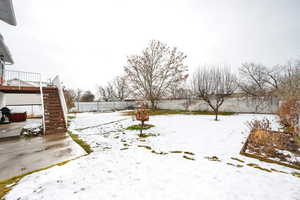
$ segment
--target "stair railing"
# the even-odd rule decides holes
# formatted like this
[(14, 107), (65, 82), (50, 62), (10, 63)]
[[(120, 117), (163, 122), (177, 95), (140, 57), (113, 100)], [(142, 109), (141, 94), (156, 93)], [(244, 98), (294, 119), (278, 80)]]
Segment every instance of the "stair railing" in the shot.
[(40, 94), (41, 98), (42, 110), (42, 117), (43, 129), (43, 133), (44, 135), (46, 130), (45, 121), (45, 114), (44, 105), (43, 90), (42, 81), (40, 76)]
[(53, 85), (57, 87), (60, 101), (64, 116), (66, 128), (67, 128), (67, 122), (68, 124), (67, 117), (68, 110), (67, 108), (66, 101), (65, 101), (63, 89), (58, 75), (51, 81)]

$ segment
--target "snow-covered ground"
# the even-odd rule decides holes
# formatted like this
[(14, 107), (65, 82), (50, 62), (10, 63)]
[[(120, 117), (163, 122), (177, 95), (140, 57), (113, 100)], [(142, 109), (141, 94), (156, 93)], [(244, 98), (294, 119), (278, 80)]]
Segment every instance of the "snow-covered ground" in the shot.
[[(245, 122), (250, 119), (266, 117), (274, 120), (274, 116), (258, 115), (244, 115), (221, 116), (221, 121), (213, 121), (213, 116), (197, 115), (176, 115), (150, 116), (150, 123), (156, 126), (144, 132), (159, 135), (139, 139), (137, 131), (124, 130), (130, 125), (138, 123), (130, 117), (122, 116), (117, 112), (100, 114), (86, 113), (78, 114), (72, 121), (70, 128), (83, 139), (92, 146), (94, 152), (64, 165), (55, 167), (27, 176), (20, 181), (6, 197), (7, 200), (44, 199), (54, 200), (69, 199), (97, 199), (106, 200), (110, 199), (131, 200), (176, 199), (180, 200), (199, 199), (231, 199), (293, 200), (300, 200), (300, 179), (290, 174), (296, 170), (273, 164), (266, 163), (239, 155), (243, 143), (249, 134)], [(257, 165), (265, 170), (252, 167)], [(272, 172), (265, 171), (273, 169)]]

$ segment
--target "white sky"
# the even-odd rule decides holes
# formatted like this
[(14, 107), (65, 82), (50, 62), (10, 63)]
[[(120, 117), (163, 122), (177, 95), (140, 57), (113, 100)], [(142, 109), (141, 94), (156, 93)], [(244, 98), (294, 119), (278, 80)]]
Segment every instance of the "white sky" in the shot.
[(290, 59), (300, 58), (300, 1), (296, 0), (205, 0), (108, 0), (25, 0), (13, 0), (18, 24), (16, 28), (0, 22), (0, 30), (14, 58), (15, 64), (6, 68), (17, 70), (41, 72), (45, 79), (59, 74), (66, 87), (96, 90), (94, 86), (104, 84), (123, 72), (123, 67), (126, 63), (126, 56), (140, 53), (147, 45), (151, 39), (157, 39), (167, 43), (171, 46), (176, 46), (188, 55), (186, 62), (191, 72), (201, 64), (221, 64), (231, 65), (233, 70), (237, 69), (242, 62), (249, 61), (258, 62), (269, 66), (283, 63)]

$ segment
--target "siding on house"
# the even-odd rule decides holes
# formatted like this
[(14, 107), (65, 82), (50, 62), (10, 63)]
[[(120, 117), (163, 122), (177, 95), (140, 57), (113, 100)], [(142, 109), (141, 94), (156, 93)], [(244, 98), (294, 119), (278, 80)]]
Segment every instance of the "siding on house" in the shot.
[(41, 104), (41, 98), (40, 94), (12, 94), (6, 93), (5, 96), (6, 105), (28, 105), (37, 104)]

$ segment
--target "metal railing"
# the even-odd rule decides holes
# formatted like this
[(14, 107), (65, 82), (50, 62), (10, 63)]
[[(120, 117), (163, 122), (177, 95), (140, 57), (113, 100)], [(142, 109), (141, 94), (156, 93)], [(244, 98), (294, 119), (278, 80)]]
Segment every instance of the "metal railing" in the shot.
[(4, 70), (3, 69), (2, 74), (0, 81), (0, 84), (6, 86), (19, 86), (19, 87), (23, 86), (36, 87), (40, 87), (41, 81), (41, 74), (39, 73), (29, 72), (10, 70)]

